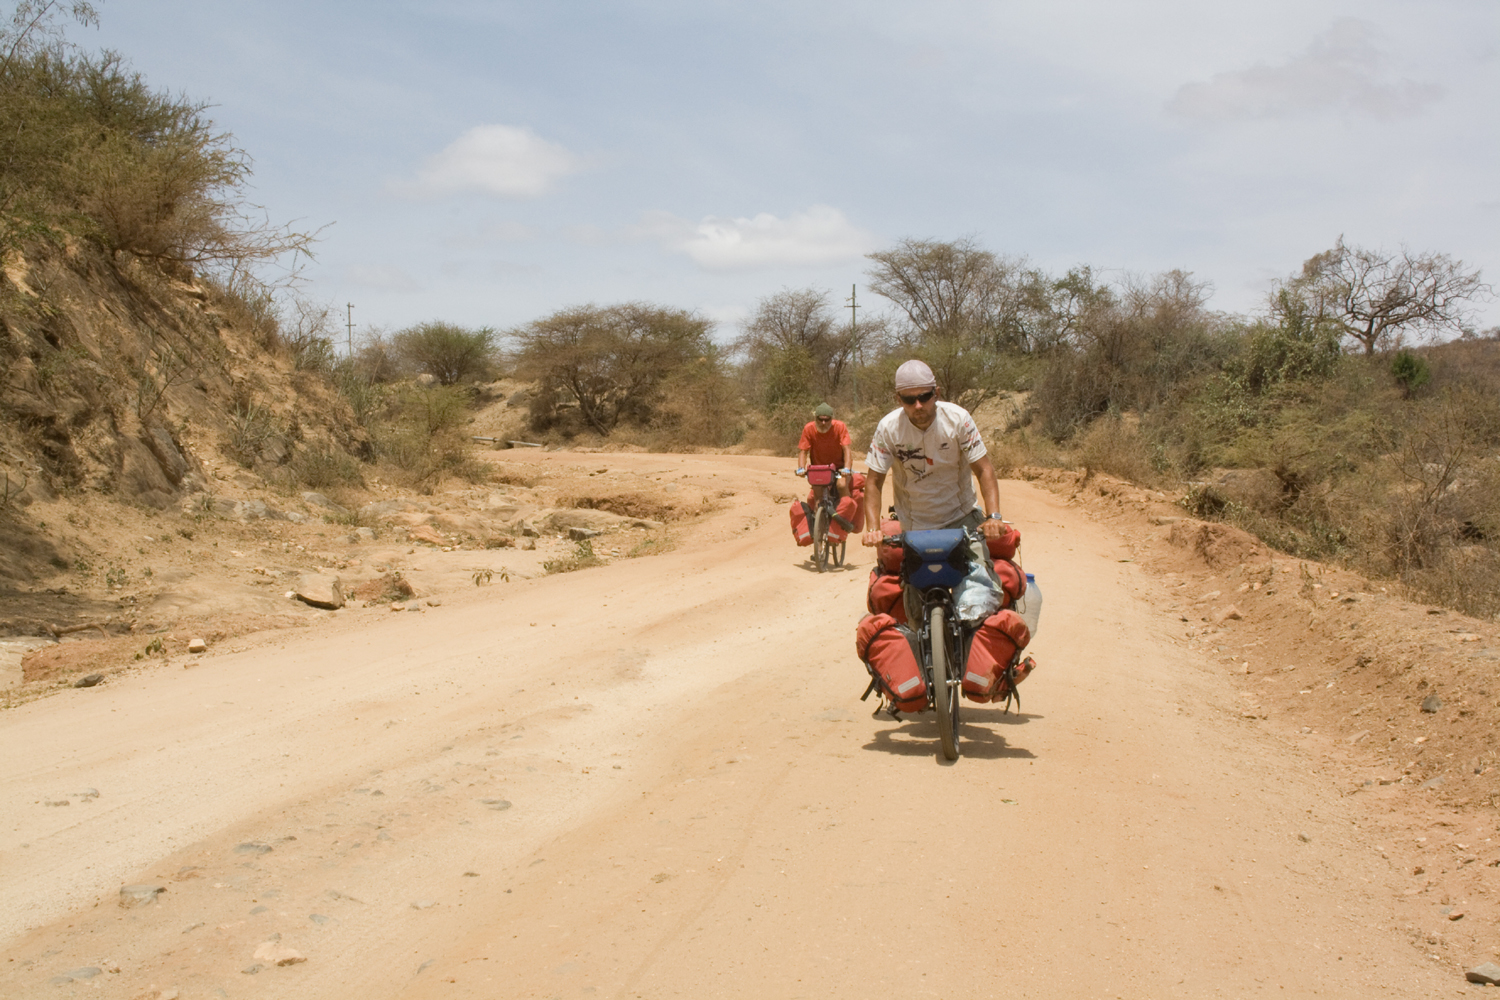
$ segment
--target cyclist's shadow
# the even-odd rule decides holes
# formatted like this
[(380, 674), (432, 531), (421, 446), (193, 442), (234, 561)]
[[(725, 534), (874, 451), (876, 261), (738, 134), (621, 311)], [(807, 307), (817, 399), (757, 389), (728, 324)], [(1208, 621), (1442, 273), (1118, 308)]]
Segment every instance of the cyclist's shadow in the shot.
[[(1043, 716), (965, 705), (961, 713), (959, 730), (960, 758), (987, 759), (1035, 759), (1035, 754), (1023, 747), (1012, 746), (995, 727), (1024, 725)], [(930, 712), (911, 717), (903, 717), (901, 728), (879, 730), (861, 749), (905, 756), (941, 755), (935, 716)]]

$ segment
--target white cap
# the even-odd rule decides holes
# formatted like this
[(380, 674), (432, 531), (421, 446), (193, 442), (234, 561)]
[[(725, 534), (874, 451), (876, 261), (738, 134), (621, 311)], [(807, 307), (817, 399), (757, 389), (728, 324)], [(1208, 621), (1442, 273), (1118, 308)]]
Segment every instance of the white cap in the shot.
[(896, 390), (936, 387), (936, 380), (934, 374), (928, 365), (921, 361), (913, 359), (901, 364), (896, 372), (894, 381)]

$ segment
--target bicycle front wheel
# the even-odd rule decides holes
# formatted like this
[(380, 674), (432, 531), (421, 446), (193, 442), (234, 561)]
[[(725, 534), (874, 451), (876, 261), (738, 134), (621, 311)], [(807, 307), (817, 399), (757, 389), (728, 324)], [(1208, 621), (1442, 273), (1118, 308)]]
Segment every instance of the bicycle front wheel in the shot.
[(958, 694), (950, 683), (950, 663), (948, 655), (945, 610), (940, 604), (931, 609), (928, 620), (929, 642), (932, 662), (933, 708), (936, 713), (940, 742), (944, 758), (951, 762), (959, 757), (958, 717)]
[(817, 568), (820, 573), (826, 570), (829, 557), (829, 542), (827, 537), (828, 523), (828, 514), (826, 509), (820, 505), (816, 512), (813, 531), (814, 543), (814, 561)]

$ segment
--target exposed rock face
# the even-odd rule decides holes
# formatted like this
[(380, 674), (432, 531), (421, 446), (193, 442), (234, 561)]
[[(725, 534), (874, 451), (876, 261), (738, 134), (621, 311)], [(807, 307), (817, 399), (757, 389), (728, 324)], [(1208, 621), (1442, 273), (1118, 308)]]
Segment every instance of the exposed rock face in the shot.
[[(8, 255), (0, 275), (0, 387), (0, 483), (28, 501), (51, 498), (57, 489), (80, 489), (159, 509), (171, 508), (209, 481), (202, 461), (221, 451), (264, 476), (274, 474), (302, 448), (335, 446), (353, 454), (367, 447), (367, 436), (347, 406), (325, 382), (296, 370), (290, 358), (268, 347), (263, 334), (246, 327), (243, 308), (220, 297), (212, 288), (128, 257), (107, 260), (89, 245), (36, 244)], [(0, 578), (33, 578), (38, 569), (11, 561), (0, 568)]]

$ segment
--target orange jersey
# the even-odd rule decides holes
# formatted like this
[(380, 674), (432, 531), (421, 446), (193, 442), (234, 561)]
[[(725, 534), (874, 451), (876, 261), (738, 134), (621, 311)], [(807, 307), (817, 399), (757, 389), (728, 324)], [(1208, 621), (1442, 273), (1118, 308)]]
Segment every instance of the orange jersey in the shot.
[(830, 422), (830, 429), (825, 432), (819, 432), (815, 421), (808, 422), (803, 429), (798, 450), (810, 452), (809, 464), (817, 465), (833, 465), (839, 467), (843, 467), (844, 449), (850, 445), (850, 438), (846, 423), (835, 419)]

